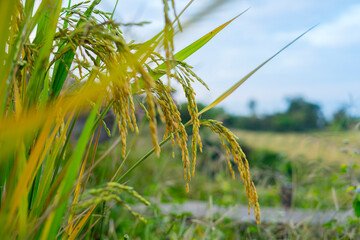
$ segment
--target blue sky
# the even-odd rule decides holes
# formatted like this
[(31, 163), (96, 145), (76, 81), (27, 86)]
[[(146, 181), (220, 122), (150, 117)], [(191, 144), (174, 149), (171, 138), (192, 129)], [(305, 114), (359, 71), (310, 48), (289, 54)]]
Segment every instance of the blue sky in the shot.
[[(312, 26), (319, 24), (315, 29), (302, 38), (288, 49), (265, 66), (220, 105), (232, 113), (243, 114), (248, 113), (247, 104), (250, 99), (257, 100), (258, 112), (264, 114), (283, 110), (286, 106), (285, 98), (300, 96), (321, 105), (326, 115), (329, 116), (342, 105), (349, 105), (353, 114), (360, 114), (360, 2), (352, 0), (334, 0), (330, 1), (320, 0), (315, 1), (303, 0), (292, 1), (286, 0), (255, 0), (238, 1), (195, 0), (181, 19), (185, 30), (176, 37), (176, 50), (180, 49), (250, 7), (250, 9), (224, 30), (203, 48), (189, 58), (187, 62), (194, 67), (195, 72), (210, 86), (210, 92), (199, 85), (195, 86), (198, 101), (209, 103), (242, 77), (293, 39)], [(126, 33), (132, 38), (142, 41), (147, 39), (163, 27), (162, 0), (134, 0), (130, 1), (120, 0), (114, 18), (119, 22), (150, 21), (149, 25), (127, 29)], [(103, 0), (100, 7), (111, 12), (115, 0)], [(189, 1), (176, 0), (178, 13)], [(207, 7), (214, 3), (223, 3), (212, 8)], [(177, 97), (180, 101), (184, 98), (180, 92)], [(195, 17), (197, 19), (190, 24), (185, 24)], [(209, 9), (203, 14), (199, 14), (205, 9)]]

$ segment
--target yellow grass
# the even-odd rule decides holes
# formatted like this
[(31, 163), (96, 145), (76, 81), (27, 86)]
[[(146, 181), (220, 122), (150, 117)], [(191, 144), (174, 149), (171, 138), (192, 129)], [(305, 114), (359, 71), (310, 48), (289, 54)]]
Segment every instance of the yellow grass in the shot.
[[(309, 160), (315, 160), (320, 159), (330, 163), (347, 163), (349, 159), (348, 155), (341, 150), (347, 147), (354, 148), (359, 147), (360, 133), (355, 131), (343, 132), (325, 132), (303, 133), (285, 133), (259, 132), (239, 130), (235, 132), (241, 142), (242, 141), (251, 148), (261, 148), (283, 153), (290, 158), (303, 157)], [(348, 141), (348, 145), (344, 143)]]

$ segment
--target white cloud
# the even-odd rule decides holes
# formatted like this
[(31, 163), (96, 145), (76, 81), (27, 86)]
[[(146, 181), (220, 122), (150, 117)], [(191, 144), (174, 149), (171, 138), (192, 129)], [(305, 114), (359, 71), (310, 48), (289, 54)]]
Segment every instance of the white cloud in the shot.
[(280, 15), (297, 13), (305, 10), (310, 7), (314, 4), (312, 1), (299, 1), (277, 0), (261, 0), (251, 1), (252, 0), (248, 1), (252, 9), (253, 9), (254, 15), (257, 18), (266, 18), (270, 17), (272, 18), (275, 16)]
[(311, 33), (307, 39), (313, 44), (317, 46), (330, 47), (342, 47), (354, 44), (360, 44), (360, 5), (356, 5), (351, 7), (348, 11), (338, 16), (334, 21), (320, 25)]

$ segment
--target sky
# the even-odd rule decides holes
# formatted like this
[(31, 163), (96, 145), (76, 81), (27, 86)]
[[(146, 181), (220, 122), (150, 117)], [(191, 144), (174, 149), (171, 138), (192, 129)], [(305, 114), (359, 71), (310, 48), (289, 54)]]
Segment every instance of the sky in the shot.
[[(194, 67), (194, 71), (208, 84), (210, 91), (198, 84), (194, 85), (198, 102), (210, 103), (240, 79), (292, 40), (311, 27), (318, 24), (319, 25), (266, 65), (256, 73), (228, 98), (218, 105), (235, 114), (249, 114), (248, 103), (252, 99), (257, 101), (257, 113), (268, 114), (284, 110), (287, 105), (286, 98), (301, 96), (307, 100), (319, 104), (327, 117), (331, 117), (332, 113), (343, 106), (347, 106), (353, 115), (360, 115), (360, 2), (356, 0), (296, 0), (195, 0), (181, 17), (184, 29), (175, 39), (176, 52), (248, 8), (250, 9), (237, 19), (215, 37), (204, 47), (187, 59), (187, 63)], [(115, 20), (124, 23), (146, 21), (152, 22), (142, 27), (132, 27), (124, 30), (129, 38), (140, 42), (148, 39), (161, 30), (164, 25), (162, 0), (120, 0), (114, 16)], [(99, 7), (104, 10), (112, 12), (116, 0), (103, 0)], [(178, 13), (189, 1), (177, 0), (175, 5)], [(176, 96), (180, 102), (185, 99), (181, 91)]]

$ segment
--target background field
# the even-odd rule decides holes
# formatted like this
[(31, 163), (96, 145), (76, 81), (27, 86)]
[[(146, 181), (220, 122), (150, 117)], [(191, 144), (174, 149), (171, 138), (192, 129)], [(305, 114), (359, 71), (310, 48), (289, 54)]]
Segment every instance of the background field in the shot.
[[(141, 224), (134, 229), (134, 235), (153, 237), (153, 229), (149, 230), (148, 235), (142, 232), (142, 227), (150, 228), (155, 227), (159, 233), (164, 234), (171, 228), (172, 237), (176, 238), (192, 239), (200, 237), (207, 239), (211, 236), (215, 239), (243, 239), (243, 237), (264, 239), (295, 238), (323, 238), (355, 236), (358, 232), (358, 222), (351, 211), (353, 195), (348, 191), (349, 187), (356, 184), (358, 180), (359, 171), (356, 165), (359, 159), (356, 153), (358, 147), (359, 137), (358, 131), (343, 131), (339, 132), (327, 131), (303, 133), (283, 133), (234, 130), (249, 160), (252, 176), (256, 185), (261, 207), (266, 210), (264, 218), (277, 219), (276, 214), (282, 211), (309, 210), (300, 221), (283, 224), (281, 218), (273, 223), (266, 223), (257, 227), (252, 220), (235, 220), (219, 213), (211, 215), (211, 205), (223, 207), (230, 209), (235, 206), (247, 206), (247, 201), (242, 184), (237, 174), (237, 180), (232, 181), (227, 166), (225, 154), (221, 150), (221, 146), (217, 137), (206, 131), (202, 131), (205, 152), (199, 155), (197, 173), (190, 186), (190, 192), (186, 193), (181, 169), (182, 165), (177, 150), (173, 159), (172, 155), (172, 148), (167, 144), (159, 158), (151, 158), (144, 162), (142, 166), (128, 178), (127, 184), (131, 185), (151, 200), (154, 208), (149, 208), (144, 213), (150, 220), (151, 224), (146, 226)], [(144, 153), (150, 148), (145, 137), (135, 139), (133, 147), (124, 168)], [(186, 210), (187, 203), (199, 201), (208, 207), (205, 216), (198, 217), (191, 207)], [(114, 169), (119, 163), (115, 161), (117, 154), (117, 149), (107, 161), (107, 165), (102, 166), (103, 172), (111, 175), (109, 169)], [(339, 222), (331, 217), (336, 212), (340, 213), (348, 210), (352, 219), (349, 223), (346, 219)], [(326, 222), (311, 224), (312, 219), (317, 217), (318, 213), (329, 213), (330, 217)], [(173, 205), (173, 214), (162, 214), (162, 203)], [(126, 220), (122, 219), (119, 225), (126, 224)], [(144, 132), (142, 136), (148, 135)]]
[(351, 161), (346, 151), (348, 148), (352, 149), (359, 148), (360, 137), (359, 132), (355, 131), (333, 132), (322, 132), (300, 133), (283, 133), (283, 134), (268, 132), (236, 131), (235, 131), (240, 140), (250, 147), (259, 149), (260, 148), (285, 154), (288, 158), (295, 158), (302, 157), (309, 161), (315, 161), (320, 159), (329, 164), (335, 163), (342, 164), (342, 163), (347, 164)]

